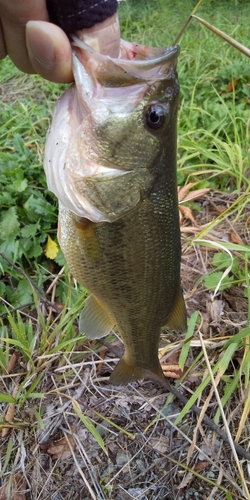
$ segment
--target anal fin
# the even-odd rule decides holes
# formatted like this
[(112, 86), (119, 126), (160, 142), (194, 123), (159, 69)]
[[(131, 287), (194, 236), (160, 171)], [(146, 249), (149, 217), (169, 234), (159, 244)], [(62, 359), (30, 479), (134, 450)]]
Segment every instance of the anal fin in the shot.
[(100, 301), (92, 294), (86, 301), (84, 308), (80, 316), (79, 321), (79, 329), (80, 333), (85, 334), (87, 338), (92, 339), (98, 339), (104, 337), (109, 334), (113, 327), (115, 323), (109, 314), (105, 309)]

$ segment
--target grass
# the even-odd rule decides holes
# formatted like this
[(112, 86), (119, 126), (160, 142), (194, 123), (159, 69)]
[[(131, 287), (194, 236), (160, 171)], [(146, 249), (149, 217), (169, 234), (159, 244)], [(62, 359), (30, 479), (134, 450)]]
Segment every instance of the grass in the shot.
[[(187, 221), (183, 223), (183, 283), (190, 320), (187, 336), (177, 340), (173, 334), (164, 335), (164, 347), (161, 352), (163, 366), (173, 365), (180, 360), (182, 378), (177, 382), (186, 392), (190, 402), (182, 409), (148, 382), (129, 386), (121, 392), (107, 384), (107, 372), (120, 355), (114, 333), (104, 342), (88, 342), (78, 331), (76, 321), (86, 296), (86, 290), (74, 282), (56, 244), (57, 201), (47, 189), (42, 164), (44, 144), (55, 100), (65, 87), (43, 81), (38, 77), (21, 75), (8, 59), (1, 62), (0, 87), (3, 102), (0, 120), (0, 271), (1, 275), (0, 290), (0, 394), (2, 439), (1, 480), (5, 488), (0, 495), (7, 499), (6, 484), (11, 491), (32, 490), (25, 498), (48, 499), (56, 492), (64, 498), (175, 498), (179, 495), (191, 495), (201, 486), (207, 499), (250, 498), (246, 462), (238, 459), (232, 445), (216, 444), (214, 439), (188, 412), (193, 403), (201, 406), (222, 427), (224, 416), (229, 426), (228, 436), (245, 448), (249, 435), (250, 313), (249, 260), (250, 151), (249, 147), (250, 61), (193, 20), (183, 35), (178, 69), (181, 86), (178, 145), (178, 183), (182, 186), (189, 182), (196, 182), (195, 189), (210, 188), (210, 193), (190, 204), (197, 226)], [(120, 19), (123, 38), (162, 47), (170, 45), (194, 6), (194, 2), (178, 0), (174, 3), (163, 0), (129, 0), (120, 4)], [(204, 0), (197, 14), (248, 46), (250, 4), (244, 0), (232, 2)], [(69, 489), (72, 474), (77, 477), (75, 488)], [(175, 454), (168, 443), (174, 439)], [(183, 452), (178, 455), (178, 446), (182, 446)], [(109, 344), (114, 352), (106, 351)]]

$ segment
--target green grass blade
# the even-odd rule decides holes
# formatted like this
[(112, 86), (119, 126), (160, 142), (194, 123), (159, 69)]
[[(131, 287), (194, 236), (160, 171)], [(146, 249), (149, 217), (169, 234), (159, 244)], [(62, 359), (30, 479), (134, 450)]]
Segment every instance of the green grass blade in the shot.
[(1, 393), (0, 394), (0, 401), (7, 403), (16, 403), (16, 399), (12, 396), (7, 394)]
[(84, 415), (83, 414), (77, 401), (73, 400), (72, 399), (73, 407), (77, 415), (83, 423), (88, 431), (90, 432), (100, 447), (105, 453), (107, 456), (107, 451), (102, 438), (97, 430), (90, 420)]

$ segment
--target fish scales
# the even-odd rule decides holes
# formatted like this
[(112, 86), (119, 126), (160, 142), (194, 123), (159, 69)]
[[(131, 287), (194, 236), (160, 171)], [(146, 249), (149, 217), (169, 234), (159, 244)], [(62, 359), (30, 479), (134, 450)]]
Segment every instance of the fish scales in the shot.
[[(100, 223), (94, 224), (94, 233), (89, 239), (88, 243), (83, 246), (83, 238), (74, 222), (74, 214), (64, 209), (60, 210), (60, 223), (65, 225), (70, 231), (68, 235), (65, 231), (61, 243), (67, 261), (71, 263), (71, 270), (76, 279), (96, 295), (100, 297), (100, 287), (102, 291), (101, 299), (107, 310), (111, 311), (124, 342), (128, 347), (135, 363), (137, 355), (144, 367), (152, 363), (152, 347), (158, 348), (160, 329), (167, 321), (167, 315), (171, 312), (175, 302), (175, 297), (173, 291), (179, 283), (179, 268), (180, 250), (172, 243), (176, 236), (173, 232), (169, 235), (169, 226), (178, 232), (178, 213), (172, 211), (171, 216), (166, 220), (165, 200), (153, 192), (148, 199), (141, 204), (135, 212), (114, 223)], [(98, 243), (99, 256), (96, 257), (95, 247)]]
[[(152, 377), (163, 381), (164, 377), (158, 358), (158, 350), (161, 328), (166, 325), (183, 332), (186, 327), (186, 313), (180, 283), (180, 265), (181, 251), (176, 178), (176, 123), (179, 87), (175, 71), (176, 48), (173, 58), (157, 60), (155, 74), (148, 76), (148, 68), (144, 69), (147, 73), (143, 81), (143, 68), (132, 64), (131, 81), (126, 70), (127, 98), (130, 104), (122, 106), (116, 93), (106, 95), (107, 107), (103, 107), (105, 92), (101, 86), (102, 102), (97, 105), (88, 103), (89, 110), (76, 129), (77, 140), (74, 146), (74, 154), (66, 155), (66, 169), (72, 169), (72, 193), (78, 196), (65, 207), (65, 197), (56, 192), (60, 200), (59, 217), (59, 240), (66, 259), (75, 278), (92, 293), (86, 304), (80, 319), (80, 330), (90, 338), (100, 338), (105, 335), (116, 325), (125, 347), (125, 354), (110, 377), (113, 383), (126, 383), (142, 377)], [(102, 170), (91, 175), (86, 175), (86, 179), (74, 177), (74, 163), (77, 151), (78, 157), (87, 151), (87, 159), (101, 164)], [(119, 78), (108, 59), (108, 92), (113, 73), (113, 86), (121, 86), (121, 60), (114, 61), (119, 65)], [(80, 199), (86, 199), (95, 215), (90, 217), (87, 212), (75, 208)], [(50, 137), (46, 153), (48, 170), (53, 162)], [(105, 61), (101, 60), (101, 85), (97, 74), (97, 90), (105, 81)], [(88, 55), (88, 64), (94, 54)], [(89, 99), (85, 94), (83, 105)], [(131, 104), (131, 99), (135, 101), (134, 108)], [(54, 138), (54, 147), (59, 139)], [(137, 70), (137, 81), (133, 82)], [(154, 64), (151, 59), (151, 73)]]

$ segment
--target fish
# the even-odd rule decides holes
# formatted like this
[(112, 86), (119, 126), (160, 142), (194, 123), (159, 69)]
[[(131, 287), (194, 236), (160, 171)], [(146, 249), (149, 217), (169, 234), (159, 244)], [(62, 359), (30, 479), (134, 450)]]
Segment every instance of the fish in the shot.
[(162, 327), (167, 327), (178, 332), (186, 332), (187, 318), (180, 277), (181, 250), (176, 173), (177, 119), (179, 96), (179, 86), (176, 68), (179, 46), (164, 48), (150, 47), (121, 40), (120, 57), (114, 58), (99, 53), (73, 34), (73, 70), (75, 82), (58, 100), (46, 144), (44, 166), (49, 189), (58, 197), (59, 205), (58, 240), (74, 278), (92, 294), (87, 299), (79, 320), (79, 330), (90, 339), (98, 339), (107, 336), (115, 325), (124, 343), (124, 354), (111, 374), (110, 382), (116, 385), (125, 384), (145, 377), (164, 383), (165, 379), (158, 357), (158, 351)]

